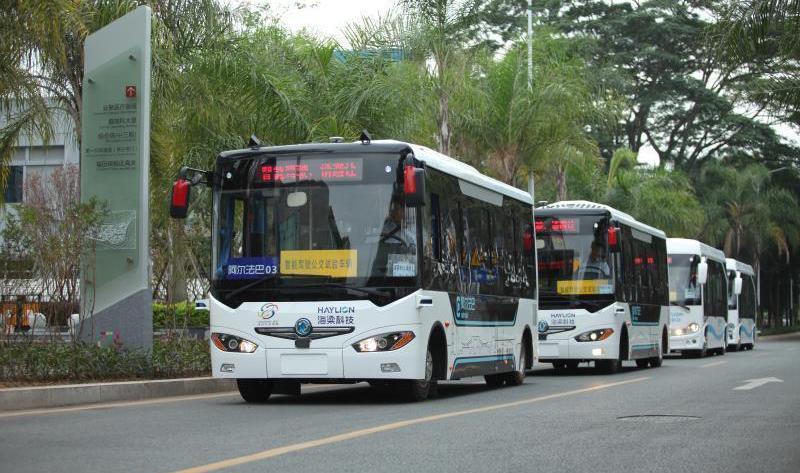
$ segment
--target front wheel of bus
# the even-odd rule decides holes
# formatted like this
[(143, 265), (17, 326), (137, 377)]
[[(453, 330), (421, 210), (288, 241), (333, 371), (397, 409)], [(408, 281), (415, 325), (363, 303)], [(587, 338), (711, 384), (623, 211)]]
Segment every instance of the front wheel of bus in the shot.
[(431, 396), (436, 394), (438, 386), (433, 378), (433, 357), (429, 348), (426, 353), (425, 379), (419, 380), (413, 380), (403, 381), (404, 389), (404, 397), (408, 400), (414, 402), (419, 402), (424, 400)]
[(272, 383), (263, 379), (237, 379), (237, 386), (241, 396), (247, 403), (263, 403), (268, 400), (272, 393)]

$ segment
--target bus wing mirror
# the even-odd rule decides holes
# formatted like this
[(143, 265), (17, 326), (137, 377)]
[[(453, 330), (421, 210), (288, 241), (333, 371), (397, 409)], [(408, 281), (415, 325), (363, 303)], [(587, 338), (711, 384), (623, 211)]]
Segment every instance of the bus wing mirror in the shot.
[(416, 207), (424, 205), (425, 195), (425, 170), (411, 165), (406, 165), (404, 168), (403, 179), (403, 188), (406, 205), (410, 207)]
[(183, 178), (179, 178), (173, 185), (171, 196), (170, 209), (170, 217), (177, 219), (183, 219), (187, 216), (190, 198), (191, 182)]
[(697, 283), (703, 285), (701, 284), (706, 284), (707, 280), (708, 272), (708, 265), (706, 261), (705, 257), (703, 257), (698, 265), (697, 272)]
[(737, 275), (734, 280), (734, 294), (736, 295), (740, 295), (742, 291), (742, 277)]
[(608, 243), (609, 251), (613, 253), (617, 253), (621, 251), (620, 238), (620, 229), (612, 226), (608, 228)]

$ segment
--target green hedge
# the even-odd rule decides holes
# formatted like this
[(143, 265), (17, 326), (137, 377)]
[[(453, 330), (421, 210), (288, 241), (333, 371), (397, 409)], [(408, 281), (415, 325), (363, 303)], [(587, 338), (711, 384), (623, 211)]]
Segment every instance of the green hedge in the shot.
[(188, 339), (160, 339), (154, 341), (152, 351), (136, 350), (125, 350), (116, 345), (101, 347), (94, 345), (78, 343), (36, 342), (8, 343), (0, 344), (0, 380), (9, 381), (35, 381), (39, 382), (62, 381), (86, 381), (145, 378), (163, 378), (210, 375), (210, 362), (209, 345), (207, 341)]
[(187, 327), (209, 327), (209, 312), (206, 310), (195, 310), (194, 304), (187, 301), (183, 301), (170, 305), (159, 303), (153, 303), (153, 325), (154, 329), (176, 328)]

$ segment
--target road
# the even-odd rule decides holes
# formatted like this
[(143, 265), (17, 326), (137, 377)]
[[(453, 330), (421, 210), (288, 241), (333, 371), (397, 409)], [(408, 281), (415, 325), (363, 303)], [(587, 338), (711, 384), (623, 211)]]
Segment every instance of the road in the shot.
[(365, 385), (305, 387), (301, 398), (277, 396), (267, 405), (247, 405), (237, 395), (221, 394), (110, 405), (0, 414), (0, 472), (214, 471), (345, 472), (475, 472), (479, 471), (658, 472), (800, 472), (800, 335), (762, 340), (755, 350), (701, 359), (668, 359), (661, 368), (639, 370), (627, 363), (623, 372), (614, 376), (598, 375), (586, 367), (567, 374), (557, 374), (545, 364), (531, 372), (523, 387), (491, 389), (476, 380), (443, 384), (438, 398), (419, 404), (406, 404), (387, 398)]

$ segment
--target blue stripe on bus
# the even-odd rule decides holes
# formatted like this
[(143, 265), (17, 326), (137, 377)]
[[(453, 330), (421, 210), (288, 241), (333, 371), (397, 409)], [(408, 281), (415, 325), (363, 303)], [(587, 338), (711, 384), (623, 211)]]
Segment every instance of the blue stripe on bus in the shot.
[(743, 324), (741, 327), (740, 325), (740, 330), (748, 337), (752, 337), (753, 333), (753, 331), (752, 330), (748, 330)]
[(632, 321), (632, 325), (637, 326), (658, 326), (659, 324), (659, 322), (642, 322)]
[(454, 362), (454, 366), (459, 364), (459, 362), (468, 362), (472, 363), (476, 362), (499, 361), (510, 359), (513, 361), (514, 355), (510, 354), (504, 355), (481, 356), (467, 357), (463, 357), (457, 358)]
[(632, 345), (632, 348), (634, 349), (645, 348), (649, 348), (656, 347), (659, 345), (656, 343), (653, 343), (649, 344), (642, 344)]

